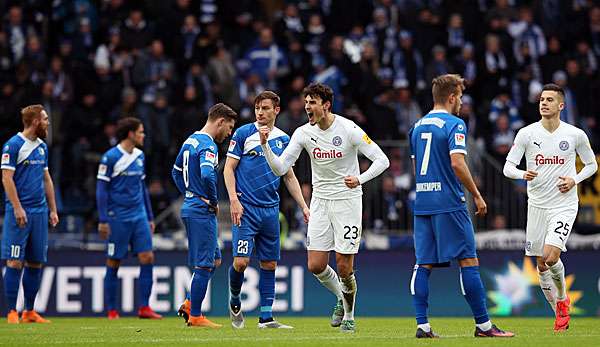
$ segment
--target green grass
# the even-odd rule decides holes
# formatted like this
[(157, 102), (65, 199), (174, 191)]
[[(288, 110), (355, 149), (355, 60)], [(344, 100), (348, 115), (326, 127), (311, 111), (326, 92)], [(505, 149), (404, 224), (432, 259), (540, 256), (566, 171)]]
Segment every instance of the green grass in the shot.
[(380, 346), (384, 345), (421, 346), (545, 346), (600, 346), (600, 318), (574, 318), (568, 332), (557, 334), (552, 331), (553, 318), (495, 318), (494, 322), (503, 329), (514, 331), (518, 336), (512, 339), (474, 339), (473, 335), (474, 327), (471, 319), (463, 318), (433, 318), (431, 322), (434, 330), (443, 337), (438, 340), (418, 340), (414, 339), (415, 327), (414, 319), (408, 318), (358, 318), (357, 323), (357, 332), (353, 334), (344, 334), (333, 328), (329, 327), (327, 318), (300, 318), (282, 317), (281, 322), (295, 326), (294, 330), (257, 330), (255, 317), (248, 317), (247, 328), (243, 330), (232, 330), (226, 317), (219, 317), (213, 320), (225, 325), (221, 330), (212, 330), (185, 327), (181, 318), (169, 318), (159, 321), (145, 321), (134, 318), (122, 318), (117, 321), (111, 321), (101, 318), (53, 318), (51, 324), (43, 325), (22, 324), (18, 325), (9, 325), (4, 322), (0, 323), (0, 346), (66, 345), (110, 345), (117, 346), (154, 344), (176, 346), (202, 345), (207, 346), (318, 346), (322, 347), (337, 346)]

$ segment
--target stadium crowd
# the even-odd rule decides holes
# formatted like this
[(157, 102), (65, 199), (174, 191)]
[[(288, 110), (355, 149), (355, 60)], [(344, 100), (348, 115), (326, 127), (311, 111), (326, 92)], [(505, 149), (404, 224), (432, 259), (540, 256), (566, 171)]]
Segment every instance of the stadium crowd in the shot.
[[(268, 88), (282, 97), (282, 110), (276, 125), (289, 134), (306, 120), (300, 91), (312, 80), (328, 84), (335, 92), (333, 111), (350, 117), (378, 142), (405, 140), (407, 131), (431, 106), (431, 78), (444, 73), (460, 73), (467, 83), (461, 116), (468, 124), (471, 142), (503, 162), (518, 128), (538, 120), (537, 101), (543, 83), (554, 82), (566, 89), (566, 106), (562, 119), (585, 130), (598, 153), (598, 120), (600, 96), (600, 2), (580, 0), (477, 0), (448, 1), (436, 0), (293, 0), (180, 0), (162, 1), (88, 0), (26, 1), (0, 1), (0, 139), (3, 143), (21, 129), (19, 109), (28, 104), (41, 103), (49, 113), (51, 125), (47, 141), (60, 212), (85, 215), (86, 229), (94, 229), (96, 172), (101, 154), (116, 144), (115, 121), (131, 115), (142, 119), (146, 132), (147, 181), (156, 215), (179, 196), (169, 176), (180, 143), (204, 123), (208, 108), (216, 102), (225, 102), (240, 114), (242, 124), (254, 121), (254, 96)], [(376, 229), (407, 229), (411, 181), (405, 150), (392, 146), (386, 148), (392, 167), (365, 192), (365, 219)], [(293, 229), (303, 223), (292, 199), (285, 195), (281, 205)], [(297, 165), (297, 175), (301, 183), (310, 183), (310, 170), (306, 158)], [(310, 196), (310, 185), (305, 184), (305, 195)]]

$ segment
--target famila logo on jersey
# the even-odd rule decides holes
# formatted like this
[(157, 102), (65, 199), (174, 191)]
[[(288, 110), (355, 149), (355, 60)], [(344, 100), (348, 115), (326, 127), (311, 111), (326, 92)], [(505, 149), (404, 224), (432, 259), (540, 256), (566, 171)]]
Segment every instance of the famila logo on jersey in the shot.
[(555, 155), (556, 156), (548, 157), (544, 157), (543, 154), (539, 154), (535, 156), (535, 164), (538, 165), (548, 164), (559, 165), (565, 164), (565, 159)]
[(316, 159), (331, 159), (342, 158), (343, 156), (342, 152), (332, 149), (328, 151), (324, 151), (317, 147), (313, 149), (313, 157)]

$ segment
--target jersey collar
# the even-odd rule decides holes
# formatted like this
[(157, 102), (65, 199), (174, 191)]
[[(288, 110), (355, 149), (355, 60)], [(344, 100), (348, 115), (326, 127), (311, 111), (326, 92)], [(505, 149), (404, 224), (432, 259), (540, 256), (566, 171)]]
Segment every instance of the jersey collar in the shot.
[(193, 134), (201, 135), (205, 135), (209, 137), (212, 141), (214, 141), (213, 137), (209, 134), (206, 132), (201, 131), (197, 131)]

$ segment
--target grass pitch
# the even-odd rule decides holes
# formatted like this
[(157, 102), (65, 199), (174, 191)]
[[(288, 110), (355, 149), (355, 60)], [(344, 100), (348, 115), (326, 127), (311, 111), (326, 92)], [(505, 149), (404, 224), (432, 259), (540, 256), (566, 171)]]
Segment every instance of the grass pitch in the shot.
[(292, 325), (296, 328), (292, 330), (260, 330), (256, 328), (256, 317), (247, 317), (246, 323), (247, 327), (243, 330), (234, 330), (230, 327), (228, 318), (218, 317), (213, 321), (224, 324), (221, 330), (213, 330), (185, 327), (181, 318), (170, 317), (159, 321), (140, 320), (136, 318), (122, 318), (117, 321), (109, 321), (103, 318), (52, 318), (52, 324), (40, 325), (29, 324), (9, 325), (0, 320), (0, 346), (66, 345), (88, 345), (115, 346), (152, 344), (157, 345), (180, 346), (202, 345), (209, 346), (334, 346), (382, 346), (386, 345), (419, 346), (545, 346), (600, 346), (600, 318), (573, 318), (570, 330), (563, 333), (553, 333), (553, 318), (494, 318), (494, 322), (503, 329), (514, 331), (518, 336), (511, 339), (473, 338), (474, 326), (471, 318), (431, 318), (432, 327), (443, 338), (434, 340), (418, 340), (414, 338), (416, 328), (413, 318), (369, 318), (359, 317), (357, 321), (357, 330), (355, 334), (345, 334), (330, 326), (326, 317), (308, 318), (280, 317), (283, 323)]

